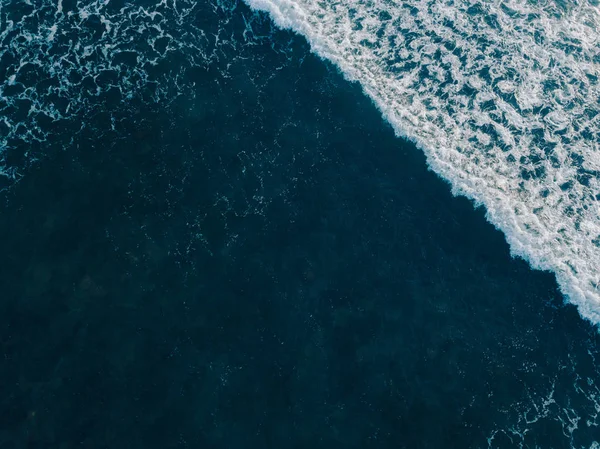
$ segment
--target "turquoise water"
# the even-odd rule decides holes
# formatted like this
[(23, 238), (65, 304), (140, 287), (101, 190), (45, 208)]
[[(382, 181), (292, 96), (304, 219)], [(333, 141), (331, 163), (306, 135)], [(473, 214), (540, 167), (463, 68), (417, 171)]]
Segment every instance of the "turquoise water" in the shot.
[[(397, 135), (359, 85), (346, 80), (336, 66), (315, 56), (302, 36), (277, 29), (266, 14), (252, 11), (243, 2), (88, 3), (64, 2), (35, 5), (2, 2), (2, 97), (5, 176), (0, 215), (0, 287), (0, 448), (356, 447), (597, 448), (600, 370), (597, 330), (566, 302), (552, 273), (532, 270), (524, 260), (511, 257), (505, 235), (488, 223), (485, 209), (451, 193), (451, 186), (429, 170), (423, 151)], [(17, 70), (27, 58), (38, 63)]]

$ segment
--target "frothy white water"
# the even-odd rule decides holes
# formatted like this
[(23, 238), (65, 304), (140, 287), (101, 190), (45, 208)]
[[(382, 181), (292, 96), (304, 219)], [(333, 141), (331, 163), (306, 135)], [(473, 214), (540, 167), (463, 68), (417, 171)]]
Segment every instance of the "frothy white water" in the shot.
[(528, 260), (534, 268), (553, 271), (563, 292), (585, 318), (600, 324), (600, 10), (594, 1), (578, 0), (567, 3), (484, 0), (405, 1), (381, 0), (246, 0), (252, 8), (268, 11), (276, 24), (305, 35), (315, 53), (335, 63), (349, 80), (358, 81), (399, 134), (416, 142), (424, 151), (431, 168), (451, 183), (454, 192), (468, 197), (486, 207), (488, 219), (505, 234), (513, 253)]

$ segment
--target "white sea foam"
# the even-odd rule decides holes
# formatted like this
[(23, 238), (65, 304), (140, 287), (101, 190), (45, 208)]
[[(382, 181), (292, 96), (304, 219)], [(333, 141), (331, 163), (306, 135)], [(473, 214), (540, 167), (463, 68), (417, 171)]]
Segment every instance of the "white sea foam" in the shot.
[(424, 151), (431, 169), (450, 182), (455, 193), (465, 195), (486, 207), (488, 219), (505, 234), (513, 253), (528, 260), (534, 268), (553, 271), (563, 292), (585, 318), (600, 324), (600, 11), (595, 1), (579, 0), (562, 3), (510, 0), (412, 0), (400, 2), (392, 0), (245, 0), (252, 8), (267, 11), (278, 26), (304, 34), (315, 53), (335, 63), (349, 80), (358, 81), (399, 134), (412, 140)]
[[(155, 66), (175, 52), (188, 53), (196, 66), (209, 59), (202, 50), (209, 45), (203, 31), (188, 23), (190, 31), (184, 37), (179, 34), (183, 22), (196, 6), (196, 2), (185, 0), (157, 0), (144, 6), (136, 6), (132, 1), (117, 7), (108, 0), (79, 1), (63, 4), (62, 0), (41, 0), (34, 3), (0, 0), (0, 175), (14, 180), (20, 177), (20, 171), (41, 154), (33, 155), (32, 144), (46, 143), (50, 132), (48, 124), (63, 121), (85, 122), (86, 111), (93, 111), (103, 94), (118, 90), (122, 99), (128, 99), (153, 85), (153, 94), (156, 100), (173, 98), (173, 90), (168, 88), (176, 82), (177, 75), (167, 70), (156, 72)], [(22, 157), (7, 159), (11, 150)]]

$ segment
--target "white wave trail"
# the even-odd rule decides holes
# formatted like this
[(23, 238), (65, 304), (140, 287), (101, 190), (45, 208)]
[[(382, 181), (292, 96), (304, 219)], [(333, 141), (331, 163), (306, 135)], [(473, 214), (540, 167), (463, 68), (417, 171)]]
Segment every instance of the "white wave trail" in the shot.
[(451, 183), (454, 194), (462, 194), (485, 206), (489, 221), (505, 233), (513, 254), (527, 259), (534, 268), (553, 271), (566, 298), (578, 306), (581, 315), (598, 325), (600, 319), (600, 11), (594, 0), (573, 0), (561, 3), (513, 0), (412, 0), (400, 2), (393, 0), (245, 0), (252, 8), (267, 11), (278, 26), (291, 29), (305, 36), (315, 53), (335, 63), (349, 80), (358, 81), (399, 134), (414, 141), (425, 152), (430, 168)]

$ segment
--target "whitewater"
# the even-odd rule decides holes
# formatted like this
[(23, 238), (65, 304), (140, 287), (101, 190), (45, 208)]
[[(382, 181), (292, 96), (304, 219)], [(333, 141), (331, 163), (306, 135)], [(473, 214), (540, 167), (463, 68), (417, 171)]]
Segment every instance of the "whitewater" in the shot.
[(443, 1), (337, 0), (245, 0), (253, 9), (267, 11), (278, 26), (303, 34), (317, 55), (334, 63), (350, 81), (358, 81), (367, 95), (372, 99), (400, 136), (412, 140), (425, 152), (430, 168), (450, 183), (455, 194), (464, 195), (486, 208), (488, 220), (505, 234), (513, 255), (526, 259), (534, 268), (554, 272), (563, 295), (577, 306), (581, 315), (596, 324), (600, 323), (600, 12), (597, 1), (564, 2), (447, 0)]
[[(393, 1), (245, 0), (253, 9), (267, 11), (277, 25), (303, 34), (316, 54), (334, 63), (349, 80), (358, 82), (398, 133), (414, 142), (425, 152), (430, 167), (451, 184), (454, 193), (467, 196), (486, 209), (489, 220), (505, 234), (513, 254), (528, 260), (533, 267), (554, 272), (563, 293), (592, 323), (600, 323), (600, 10), (595, 0), (562, 2), (478, 1)], [(226, 36), (214, 37), (191, 22), (195, 3), (162, 1), (151, 7), (97, 0), (64, 7), (62, 1), (16, 3), (0, 0), (0, 58), (3, 72), (0, 95), (0, 178), (19, 178), (22, 167), (10, 163), (22, 161), (24, 166), (44, 155), (44, 146), (54, 124), (69, 121), (90, 127), (82, 118), (102, 96), (117, 90), (125, 100), (140, 92), (149, 92), (154, 101), (171, 99), (179, 89), (177, 69), (160, 72), (171, 54), (182, 53), (191, 66), (206, 66), (220, 54), (210, 46), (228, 45)], [(189, 24), (191, 30), (181, 35), (181, 23)]]

